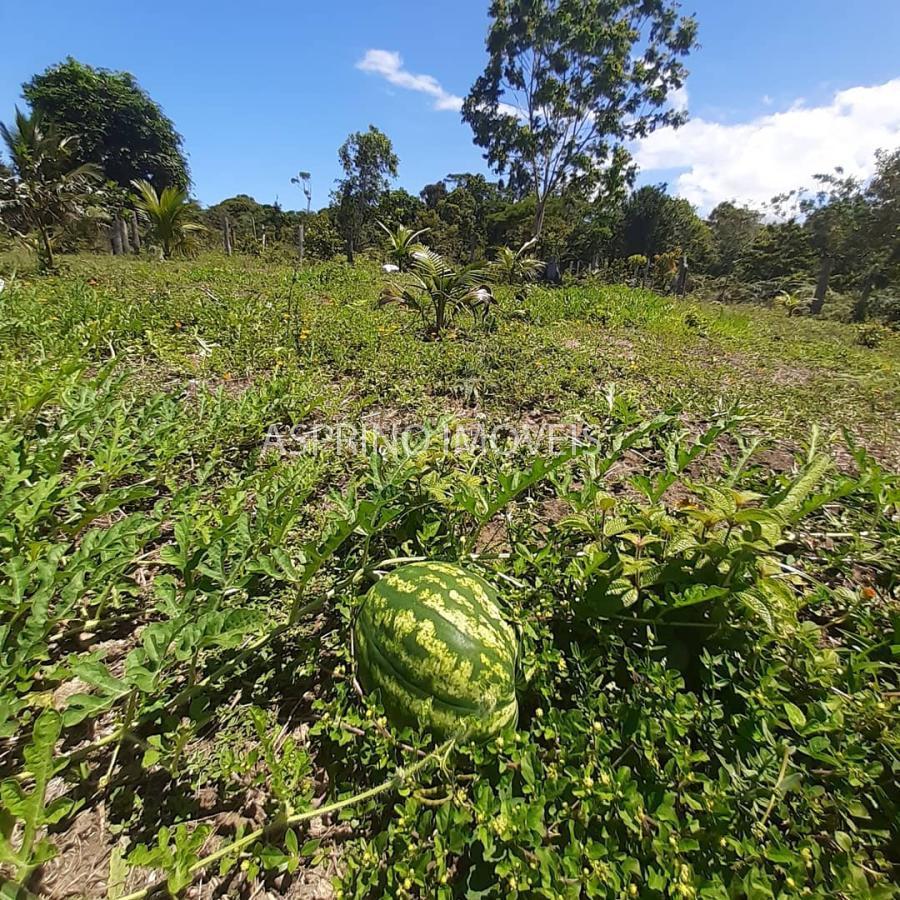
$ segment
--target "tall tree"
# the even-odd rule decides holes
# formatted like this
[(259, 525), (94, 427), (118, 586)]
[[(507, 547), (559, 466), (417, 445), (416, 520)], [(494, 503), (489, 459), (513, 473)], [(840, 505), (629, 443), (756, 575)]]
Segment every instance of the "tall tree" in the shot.
[(853, 315), (854, 321), (863, 321), (867, 317), (870, 299), (873, 291), (900, 282), (900, 148), (891, 152), (882, 151), (877, 154), (877, 166), (876, 173), (865, 192), (867, 206), (865, 226), (859, 230), (856, 243), (861, 263), (861, 272)]
[(45, 121), (40, 113), (26, 114), (17, 109), (12, 127), (0, 123), (0, 132), (12, 164), (12, 170), (0, 178), (0, 209), (4, 212), (3, 221), (18, 237), (27, 240), (32, 233), (37, 235), (37, 252), (41, 270), (52, 270), (55, 266), (54, 243), (62, 229), (70, 222), (89, 211), (91, 201), (95, 198), (99, 172), (92, 164), (78, 164), (75, 160), (76, 140), (74, 136), (62, 136), (54, 125)]
[(488, 64), (463, 103), (463, 118), (473, 128), (475, 143), (485, 149), (488, 162), (500, 172), (508, 172), (512, 185), (527, 186), (536, 199), (533, 235), (540, 236), (548, 198), (580, 182), (586, 194), (595, 192), (605, 177), (618, 185), (629, 161), (623, 145), (664, 125), (678, 126), (687, 116), (666, 103), (671, 91), (682, 87), (687, 73), (681, 60), (696, 45), (696, 21), (678, 14), (678, 4), (672, 0), (493, 0), (489, 11), (492, 21), (487, 38)]
[(90, 67), (70, 57), (65, 61), (49, 68), (23, 85), (23, 94), (33, 108), (55, 124), (63, 135), (79, 135), (76, 162), (98, 164), (106, 179), (129, 189), (133, 180), (148, 180), (158, 191), (169, 185), (183, 190), (189, 186), (189, 174), (182, 147), (182, 138), (159, 106), (139, 85), (131, 74)]
[(367, 227), (373, 224), (375, 217), (374, 212), (380, 200), (389, 187), (390, 179), (397, 176), (398, 161), (389, 137), (370, 124), (368, 131), (351, 134), (339, 149), (338, 154), (344, 177), (339, 179), (335, 197), (338, 203), (338, 223), (346, 244), (348, 261), (353, 264), (355, 250), (358, 246)]
[(291, 178), (291, 183), (300, 187), (306, 199), (306, 211), (308, 215), (310, 212), (312, 196), (311, 173), (304, 171), (300, 171), (296, 176)]
[(824, 306), (832, 275), (836, 272), (853, 277), (851, 270), (856, 267), (858, 259), (854, 249), (855, 238), (863, 227), (867, 209), (862, 186), (858, 180), (844, 175), (843, 169), (837, 167), (833, 173), (815, 175), (816, 188), (802, 188), (774, 198), (774, 209), (782, 214), (799, 214), (810, 237), (812, 245), (818, 256), (818, 263), (815, 289), (810, 308), (812, 314), (819, 314)]
[(713, 252), (712, 275), (730, 275), (734, 273), (739, 264), (749, 251), (762, 224), (762, 216), (758, 211), (737, 205), (729, 200), (717, 205), (709, 215), (708, 224), (711, 230)]
[(666, 184), (646, 185), (631, 194), (625, 202), (620, 226), (619, 249), (622, 256), (642, 255), (648, 258), (662, 254), (678, 251), (686, 253), (693, 262), (702, 263), (709, 259), (711, 243), (709, 228), (700, 218), (687, 200), (668, 195)]
[(767, 292), (772, 295), (782, 290), (793, 291), (799, 285), (806, 282), (815, 265), (815, 252), (808, 231), (795, 220), (765, 224), (758, 232), (749, 250), (738, 265), (737, 272), (741, 279), (750, 282), (772, 282)]

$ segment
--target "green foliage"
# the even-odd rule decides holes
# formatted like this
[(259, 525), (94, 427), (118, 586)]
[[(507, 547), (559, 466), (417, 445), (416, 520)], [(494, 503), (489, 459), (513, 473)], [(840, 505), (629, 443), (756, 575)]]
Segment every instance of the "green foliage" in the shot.
[(134, 202), (139, 214), (149, 225), (151, 238), (156, 241), (164, 258), (169, 259), (176, 254), (185, 254), (191, 251), (191, 237), (204, 229), (200, 223), (191, 220), (192, 210), (185, 191), (172, 187), (166, 187), (160, 194), (148, 181), (134, 181), (133, 186), (137, 193)]
[(89, 212), (98, 176), (97, 168), (89, 164), (75, 164), (74, 157), (77, 140), (72, 136), (64, 136), (38, 112), (28, 116), (17, 109), (13, 127), (0, 123), (0, 132), (13, 166), (12, 172), (0, 181), (0, 212), (4, 213), (3, 222), (19, 238), (27, 241), (32, 233), (37, 233), (36, 248), (42, 270), (52, 270), (55, 266), (54, 247), (62, 230), (76, 218)]
[(755, 210), (739, 206), (727, 201), (718, 204), (709, 215), (708, 223), (711, 230), (713, 259), (709, 272), (714, 275), (733, 275), (747, 254), (761, 226), (762, 215)]
[[(44, 710), (35, 721), (31, 739), (23, 752), (23, 759), (33, 782), (31, 788), (24, 788), (16, 779), (5, 779), (0, 786), (0, 859), (4, 864), (13, 866), (18, 879), (25, 881), (33, 870), (53, 857), (55, 849), (50, 840), (38, 837), (42, 829), (58, 822), (71, 813), (74, 803), (68, 797), (58, 797), (48, 804), (46, 798), (48, 784), (54, 772), (54, 758), (55, 746), (61, 732), (61, 718), (54, 710)], [(21, 826), (18, 849), (14, 845), (14, 828), (17, 822)]]
[[(279, 205), (259, 203), (251, 197), (242, 194), (226, 199), (203, 211), (202, 217), (208, 228), (216, 233), (216, 247), (221, 247), (221, 236), (227, 216), (229, 222), (234, 250), (257, 254), (261, 252), (263, 234), (267, 239), (267, 248), (280, 241), (294, 249), (297, 245), (297, 227), (302, 221), (310, 231), (310, 222), (315, 216), (285, 211)], [(323, 258), (330, 258), (333, 253)]]
[(798, 222), (767, 223), (757, 234), (739, 268), (740, 277), (749, 282), (775, 282), (782, 286), (799, 278), (807, 281), (815, 266), (815, 252), (808, 232)]
[(56, 125), (63, 135), (79, 137), (74, 159), (77, 164), (89, 163), (98, 167), (106, 180), (114, 181), (120, 188), (129, 189), (134, 180), (148, 180), (158, 192), (169, 186), (187, 190), (189, 178), (181, 137), (159, 107), (138, 84), (132, 74), (91, 67), (70, 57), (35, 76), (23, 86), (23, 94), (34, 110)]
[[(110, 896), (185, 892), (201, 881), (235, 895), (333, 877), (343, 897), (776, 896), (894, 897), (898, 839), (900, 486), (895, 470), (898, 336), (890, 331), (877, 349), (858, 346), (854, 327), (757, 308), (677, 302), (648, 291), (588, 284), (497, 291), (493, 332), (475, 329), (453, 341), (425, 341), (404, 313), (372, 304), (382, 279), (375, 265), (288, 267), (209, 254), (197, 260), (71, 258), (66, 276), (10, 275), (0, 296), (0, 734), (3, 738), (0, 845), (9, 872), (34, 889), (70, 870), (69, 855), (50, 858), (83, 809), (116, 847), (109, 868)], [(389, 728), (377, 700), (355, 690), (349, 637), (360, 597), (399, 565), (422, 558), (455, 561), (486, 579), (519, 636), (518, 724), (486, 743), (454, 742), (429, 750), (418, 730)], [(404, 442), (376, 435), (339, 447), (289, 437), (290, 429), (380, 415), (421, 426)], [(549, 430), (518, 444), (510, 428), (576, 423), (562, 446)], [(485, 441), (460, 429), (475, 419), (492, 435)]]
[(529, 255), (529, 251), (534, 247), (536, 240), (525, 241), (517, 251), (507, 247), (499, 248), (490, 266), (490, 273), (493, 280), (497, 283), (511, 285), (520, 285), (537, 278), (544, 268), (544, 263), (534, 257)]
[(877, 323), (870, 323), (859, 326), (857, 333), (857, 343), (863, 346), (871, 348), (876, 348), (882, 345), (886, 338), (890, 337), (890, 330), (886, 327)]
[(423, 324), (431, 335), (439, 337), (457, 320), (461, 313), (468, 312), (476, 323), (486, 324), (491, 316), (495, 299), (487, 285), (488, 274), (476, 267), (455, 268), (436, 252), (426, 249), (414, 251), (411, 269), (405, 278), (394, 279), (382, 290), (381, 305), (397, 303), (417, 311), (422, 316)]
[(387, 235), (389, 247), (388, 252), (388, 259), (402, 272), (407, 271), (415, 261), (415, 255), (425, 250), (419, 239), (422, 234), (426, 233), (429, 229), (422, 229), (415, 231), (403, 225), (398, 225), (393, 231), (379, 220), (378, 225)]
[(629, 196), (625, 203), (618, 238), (620, 255), (626, 256), (640, 255), (650, 258), (674, 252), (679, 255), (686, 252), (692, 266), (702, 268), (710, 257), (711, 243), (709, 229), (686, 200), (669, 196), (664, 185), (651, 186), (646, 184)]

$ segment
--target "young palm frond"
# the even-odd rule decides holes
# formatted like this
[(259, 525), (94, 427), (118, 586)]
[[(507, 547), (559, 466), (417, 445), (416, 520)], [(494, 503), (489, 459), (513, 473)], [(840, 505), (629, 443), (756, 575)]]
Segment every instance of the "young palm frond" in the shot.
[(520, 284), (533, 280), (542, 272), (545, 266), (544, 262), (528, 254), (529, 250), (536, 244), (536, 239), (532, 238), (516, 250), (506, 247), (499, 248), (495, 259), (490, 266), (490, 271), (495, 281), (509, 285)]
[(190, 220), (191, 210), (186, 191), (171, 186), (167, 187), (160, 193), (146, 180), (132, 182), (137, 194), (134, 201), (140, 215), (149, 225), (153, 238), (158, 242), (164, 258), (169, 259), (175, 254), (189, 252), (191, 235), (205, 230), (201, 224)]
[(403, 279), (395, 279), (386, 286), (381, 297), (381, 303), (399, 303), (419, 312), (428, 330), (439, 337), (462, 311), (468, 311), (476, 322), (486, 323), (496, 301), (487, 285), (488, 275), (484, 270), (471, 266), (457, 270), (441, 255), (429, 249), (422, 248), (413, 251), (411, 269)]
[(420, 236), (431, 230), (427, 228), (414, 231), (406, 226), (400, 225), (393, 231), (383, 223), (379, 221), (378, 226), (387, 234), (389, 243), (388, 255), (392, 263), (397, 266), (400, 271), (407, 271), (412, 264), (415, 252), (426, 249), (419, 240)]

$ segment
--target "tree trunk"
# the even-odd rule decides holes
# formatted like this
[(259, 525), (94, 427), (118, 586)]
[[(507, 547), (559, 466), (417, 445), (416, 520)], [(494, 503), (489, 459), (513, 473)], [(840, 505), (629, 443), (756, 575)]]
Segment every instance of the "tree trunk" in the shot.
[(354, 244), (353, 235), (351, 234), (347, 238), (346, 253), (348, 262), (350, 265), (354, 265)]
[(556, 255), (551, 255), (547, 261), (544, 278), (548, 283), (555, 284), (560, 284), (562, 280), (559, 265), (558, 259)]
[(44, 271), (53, 271), (55, 268), (55, 260), (49, 233), (45, 227), (42, 225), (38, 227), (41, 249), (38, 255)]
[(119, 231), (120, 237), (120, 241), (122, 249), (122, 253), (127, 255), (131, 253), (131, 248), (129, 240), (128, 231), (125, 219), (121, 216), (117, 216), (115, 224)]
[(304, 263), (305, 247), (305, 228), (304, 224), (300, 224), (298, 228), (299, 261), (301, 268)]
[(862, 289), (854, 305), (852, 313), (852, 321), (858, 323), (864, 322), (868, 314), (868, 306), (873, 288), (873, 279), (867, 278), (863, 285)]
[(231, 227), (229, 218), (225, 215), (223, 226), (223, 238), (224, 252), (230, 257), (233, 251), (232, 244), (232, 238)]
[(533, 226), (533, 238), (539, 238), (541, 234), (545, 216), (546, 203), (547, 199), (546, 197), (542, 198), (538, 196), (534, 223)]
[(131, 228), (132, 244), (135, 255), (139, 255), (141, 251), (141, 242), (138, 215), (136, 210), (132, 210), (131, 215)]
[(833, 261), (829, 256), (824, 256), (820, 261), (820, 268), (814, 298), (810, 308), (811, 314), (817, 315), (821, 312), (825, 302), (830, 277), (833, 266)]
[(115, 218), (109, 226), (109, 234), (112, 254), (117, 256), (122, 254), (123, 251), (121, 237), (121, 232), (118, 226), (119, 219)]

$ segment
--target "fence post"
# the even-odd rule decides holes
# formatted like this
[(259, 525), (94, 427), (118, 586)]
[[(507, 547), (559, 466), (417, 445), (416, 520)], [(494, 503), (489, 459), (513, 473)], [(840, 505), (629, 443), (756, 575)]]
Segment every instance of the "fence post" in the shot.
[(679, 296), (684, 297), (686, 292), (688, 269), (688, 261), (687, 254), (684, 253), (681, 259), (677, 279), (676, 292)]

